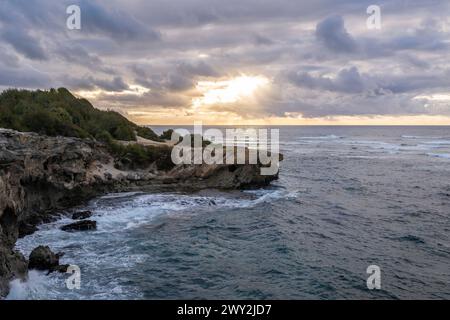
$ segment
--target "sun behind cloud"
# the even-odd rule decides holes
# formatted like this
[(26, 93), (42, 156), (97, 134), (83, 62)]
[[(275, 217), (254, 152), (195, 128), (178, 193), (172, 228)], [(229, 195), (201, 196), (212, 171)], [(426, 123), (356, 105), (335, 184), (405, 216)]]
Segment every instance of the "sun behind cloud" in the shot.
[(198, 81), (196, 88), (202, 96), (192, 99), (192, 107), (195, 109), (201, 108), (202, 106), (222, 104), (235, 103), (243, 99), (251, 97), (256, 91), (268, 85), (269, 83), (269, 79), (263, 76), (252, 76), (242, 75), (231, 79), (219, 81)]

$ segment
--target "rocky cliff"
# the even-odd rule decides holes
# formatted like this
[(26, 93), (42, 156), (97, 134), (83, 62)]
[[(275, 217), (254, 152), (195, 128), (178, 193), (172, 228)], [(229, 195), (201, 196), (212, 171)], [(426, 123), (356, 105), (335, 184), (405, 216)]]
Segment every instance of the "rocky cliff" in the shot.
[(108, 148), (103, 144), (92, 140), (62, 137), (51, 137), (30, 133), (24, 133), (0, 128), (0, 297), (7, 295), (9, 281), (15, 277), (26, 278), (28, 261), (13, 249), (17, 238), (32, 233), (38, 224), (49, 220), (56, 211), (78, 204), (100, 194), (111, 191), (125, 191), (138, 188), (151, 190), (166, 189), (237, 188), (253, 185), (264, 185), (277, 178), (277, 175), (261, 177), (259, 165), (178, 165), (168, 171), (162, 171), (151, 165), (144, 170), (120, 170), (116, 159), (108, 152)]

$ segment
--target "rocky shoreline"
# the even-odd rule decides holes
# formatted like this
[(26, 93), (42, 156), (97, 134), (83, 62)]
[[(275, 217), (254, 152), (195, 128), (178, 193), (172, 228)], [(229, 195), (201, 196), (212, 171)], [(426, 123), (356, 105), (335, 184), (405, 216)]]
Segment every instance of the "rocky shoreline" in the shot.
[(237, 165), (222, 164), (218, 165), (178, 165), (167, 171), (158, 170), (156, 165), (149, 165), (147, 169), (133, 170), (120, 170), (116, 159), (109, 153), (106, 145), (93, 140), (64, 137), (52, 137), (14, 131), (7, 129), (0, 129), (0, 297), (6, 296), (9, 290), (9, 282), (15, 278), (26, 279), (28, 269), (28, 261), (21, 253), (14, 250), (16, 240), (34, 232), (39, 224), (51, 221), (57, 211), (78, 205), (96, 196), (109, 192), (119, 192), (137, 190), (197, 190), (210, 188), (233, 189), (266, 185), (279, 175), (265, 176), (260, 175), (260, 165), (253, 164)]

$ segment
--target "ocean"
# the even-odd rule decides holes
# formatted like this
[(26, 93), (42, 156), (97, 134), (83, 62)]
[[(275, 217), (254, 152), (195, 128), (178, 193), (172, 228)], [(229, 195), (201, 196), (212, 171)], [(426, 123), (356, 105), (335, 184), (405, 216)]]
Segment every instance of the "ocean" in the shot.
[[(65, 251), (61, 263), (78, 265), (81, 270), (81, 288), (70, 290), (66, 285), (67, 274), (50, 274), (31, 271), (28, 282), (12, 281), (9, 299), (417, 299), (450, 299), (450, 127), (293, 127), (280, 127), (280, 149), (284, 156), (278, 180), (261, 189), (228, 192), (211, 190), (194, 193), (134, 193), (110, 194), (94, 199), (81, 209), (93, 210), (98, 226), (98, 231), (73, 233), (62, 232), (59, 227), (72, 221), (63, 215), (60, 220), (40, 226), (39, 231), (18, 241), (17, 248), (27, 255), (38, 245), (49, 245), (53, 251)], [(381, 289), (368, 290), (367, 283), (369, 265), (379, 266), (381, 273)], [(164, 127), (156, 127), (160, 133)]]

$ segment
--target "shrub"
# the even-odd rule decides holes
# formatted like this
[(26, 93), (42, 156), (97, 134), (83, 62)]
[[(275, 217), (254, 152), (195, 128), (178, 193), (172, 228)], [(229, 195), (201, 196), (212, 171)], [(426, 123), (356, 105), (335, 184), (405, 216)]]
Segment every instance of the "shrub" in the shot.
[(181, 137), (179, 141), (177, 144), (181, 143), (183, 141), (189, 141), (190, 139), (192, 149), (194, 147), (195, 139), (196, 136), (201, 138), (202, 144), (202, 149), (211, 144), (211, 141), (207, 140), (202, 136), (200, 135), (191, 134), (187, 135), (182, 138)]
[(123, 125), (119, 125), (113, 132), (113, 137), (119, 140), (130, 141), (136, 141), (136, 135), (132, 127), (127, 126), (122, 124)]
[(171, 140), (172, 136), (172, 135), (174, 131), (173, 129), (167, 129), (169, 130), (165, 130), (159, 137), (160, 139), (167, 140)]
[(32, 91), (12, 89), (3, 91), (0, 95), (0, 127), (8, 128), (21, 131), (30, 131), (51, 136), (57, 135), (84, 138), (93, 138), (106, 143), (111, 153), (119, 159), (131, 161), (131, 167), (140, 168), (148, 167), (152, 163), (156, 163), (158, 169), (167, 170), (174, 166), (170, 158), (171, 148), (164, 146), (144, 146), (137, 144), (121, 145), (114, 140), (136, 141), (136, 133), (144, 138), (158, 141), (162, 141), (150, 128), (138, 126), (116, 112), (99, 110), (95, 108), (85, 99), (77, 98), (64, 88), (45, 90)]
[(124, 163), (128, 169), (142, 169), (146, 168), (154, 162), (159, 170), (169, 170), (175, 166), (171, 159), (171, 148), (167, 146), (144, 146), (136, 143), (127, 145), (120, 144), (114, 141), (109, 141), (108, 146), (111, 153), (115, 155), (119, 162)]
[(54, 135), (71, 136), (82, 138), (95, 137), (103, 132), (107, 132), (115, 139), (130, 141), (136, 141), (136, 132), (146, 138), (157, 140), (157, 135), (149, 128), (141, 127), (133, 123), (115, 111), (103, 111), (95, 108), (85, 99), (76, 98), (66, 88), (60, 88), (47, 91), (38, 90), (34, 91), (11, 89), (3, 91), (0, 95), (0, 126), (6, 128), (22, 131), (31, 131), (54, 136)]
[(139, 126), (136, 131), (139, 136), (143, 138), (161, 142), (163, 140), (161, 139), (160, 139), (154, 131), (147, 127)]

